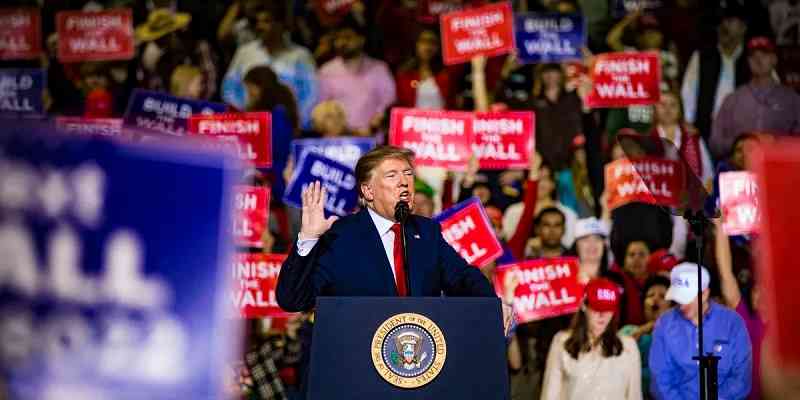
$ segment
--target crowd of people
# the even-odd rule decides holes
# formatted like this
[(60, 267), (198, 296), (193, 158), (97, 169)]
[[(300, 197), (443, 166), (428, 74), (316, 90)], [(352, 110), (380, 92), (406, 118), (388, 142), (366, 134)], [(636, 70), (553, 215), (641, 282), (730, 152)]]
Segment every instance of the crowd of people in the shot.
[[(717, 197), (719, 173), (747, 169), (747, 153), (770, 137), (800, 134), (800, 96), (796, 93), (792, 52), (800, 49), (800, 5), (791, 0), (663, 1), (655, 9), (621, 9), (627, 1), (514, 0), (514, 12), (582, 13), (587, 23), (586, 63), (596, 54), (614, 51), (657, 51), (661, 60), (661, 97), (657, 105), (595, 110), (586, 106), (587, 85), (569, 80), (566, 64), (522, 64), (514, 54), (485, 58), (454, 66), (444, 66), (437, 18), (426, 13), (424, 0), (356, 0), (343, 12), (327, 13), (321, 1), (247, 0), (192, 2), (177, 0), (102, 0), (15, 1), (10, 5), (41, 7), (46, 54), (38, 60), (0, 62), (1, 67), (45, 68), (47, 75), (46, 105), (49, 116), (121, 117), (134, 88), (165, 92), (179, 97), (223, 102), (236, 111), (271, 111), (272, 117), (273, 167), (248, 173), (244, 180), (272, 187), (270, 221), (261, 252), (288, 253), (299, 228), (299, 211), (283, 204), (283, 192), (294, 165), (289, 149), (293, 138), (372, 137), (385, 144), (391, 107), (465, 111), (522, 110), (535, 112), (535, 153), (527, 170), (481, 170), (474, 158), (464, 174), (431, 167), (417, 168), (415, 213), (429, 217), (473, 195), (480, 198), (505, 253), (482, 271), (490, 279), (498, 265), (522, 260), (570, 255), (580, 259), (580, 282), (586, 285), (586, 297), (578, 313), (519, 325), (510, 337), (508, 354), (512, 399), (697, 399), (696, 326), (701, 317), (705, 325), (705, 350), (721, 357), (719, 368), (720, 399), (762, 399), (760, 368), (765, 325), (753, 263), (751, 236), (725, 236), (718, 223), (707, 228), (701, 243), (683, 219), (652, 205), (635, 203), (607, 209), (603, 165), (626, 155), (616, 138), (620, 134), (669, 139), (713, 198)], [(300, 329), (310, 329), (314, 318), (301, 314), (287, 321), (249, 321), (247, 349), (231, 383), (244, 398), (274, 399), (296, 396), (302, 383)], [(55, 12), (67, 9), (94, 10), (130, 6), (135, 22), (136, 54), (131, 61), (59, 63), (56, 56)], [(471, 7), (491, 2), (486, 0), (449, 0), (449, 6)], [(697, 244), (706, 243), (705, 259), (697, 260)], [(698, 285), (703, 292), (703, 310), (697, 308)], [(702, 279), (697, 281), (697, 263), (704, 265)]]

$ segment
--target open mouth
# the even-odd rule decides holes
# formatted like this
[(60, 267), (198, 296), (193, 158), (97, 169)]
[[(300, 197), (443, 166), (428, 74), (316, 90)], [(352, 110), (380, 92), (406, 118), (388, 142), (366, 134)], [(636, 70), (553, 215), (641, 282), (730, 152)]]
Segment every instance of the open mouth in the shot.
[(399, 200), (404, 201), (410, 201), (410, 192), (408, 191), (402, 191), (399, 196)]

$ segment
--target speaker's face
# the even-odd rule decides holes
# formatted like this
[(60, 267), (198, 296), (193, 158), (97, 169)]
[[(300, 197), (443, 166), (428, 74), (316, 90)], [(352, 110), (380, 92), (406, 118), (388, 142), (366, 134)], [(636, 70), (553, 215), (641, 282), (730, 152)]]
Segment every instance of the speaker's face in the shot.
[(414, 197), (415, 193), (414, 180), (414, 171), (412, 166), (404, 160), (398, 159), (386, 159), (379, 164), (375, 169), (369, 182), (362, 189), (366, 199), (371, 205), (376, 212), (387, 219), (394, 220), (394, 212), (396, 204), (401, 200), (408, 202), (411, 209), (414, 207)]

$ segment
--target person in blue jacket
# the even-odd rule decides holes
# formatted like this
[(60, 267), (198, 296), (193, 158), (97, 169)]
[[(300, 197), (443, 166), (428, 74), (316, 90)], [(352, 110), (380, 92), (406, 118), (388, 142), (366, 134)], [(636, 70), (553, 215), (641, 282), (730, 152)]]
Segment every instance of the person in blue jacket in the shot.
[[(699, 399), (699, 371), (697, 361), (693, 360), (699, 347), (698, 328), (699, 318), (703, 318), (703, 328), (704, 334), (703, 353), (720, 357), (718, 367), (718, 392), (720, 400), (741, 400), (747, 397), (751, 389), (751, 378), (752, 360), (751, 343), (743, 320), (737, 313), (709, 299), (710, 290), (708, 289), (710, 278), (708, 271), (702, 267), (702, 279), (698, 282), (697, 263), (681, 263), (671, 271), (671, 284), (665, 298), (674, 301), (679, 305), (662, 315), (655, 324), (649, 357), (649, 364), (651, 371), (651, 394), (658, 400), (688, 399)], [(698, 309), (698, 283), (702, 289), (703, 303), (702, 314)]]

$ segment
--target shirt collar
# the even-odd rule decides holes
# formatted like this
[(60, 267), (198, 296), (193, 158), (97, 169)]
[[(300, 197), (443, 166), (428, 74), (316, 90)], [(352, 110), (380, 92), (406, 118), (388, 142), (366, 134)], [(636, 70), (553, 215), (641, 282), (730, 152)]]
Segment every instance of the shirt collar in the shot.
[(367, 206), (367, 210), (376, 228), (381, 236), (385, 234), (391, 229), (395, 222), (385, 218), (377, 213), (377, 212), (368, 207)]
[(719, 45), (717, 46), (721, 57), (724, 61), (725, 59), (732, 60), (736, 60), (742, 54), (743, 50), (743, 45), (739, 44), (731, 55), (732, 56), (726, 56), (722, 49)]

